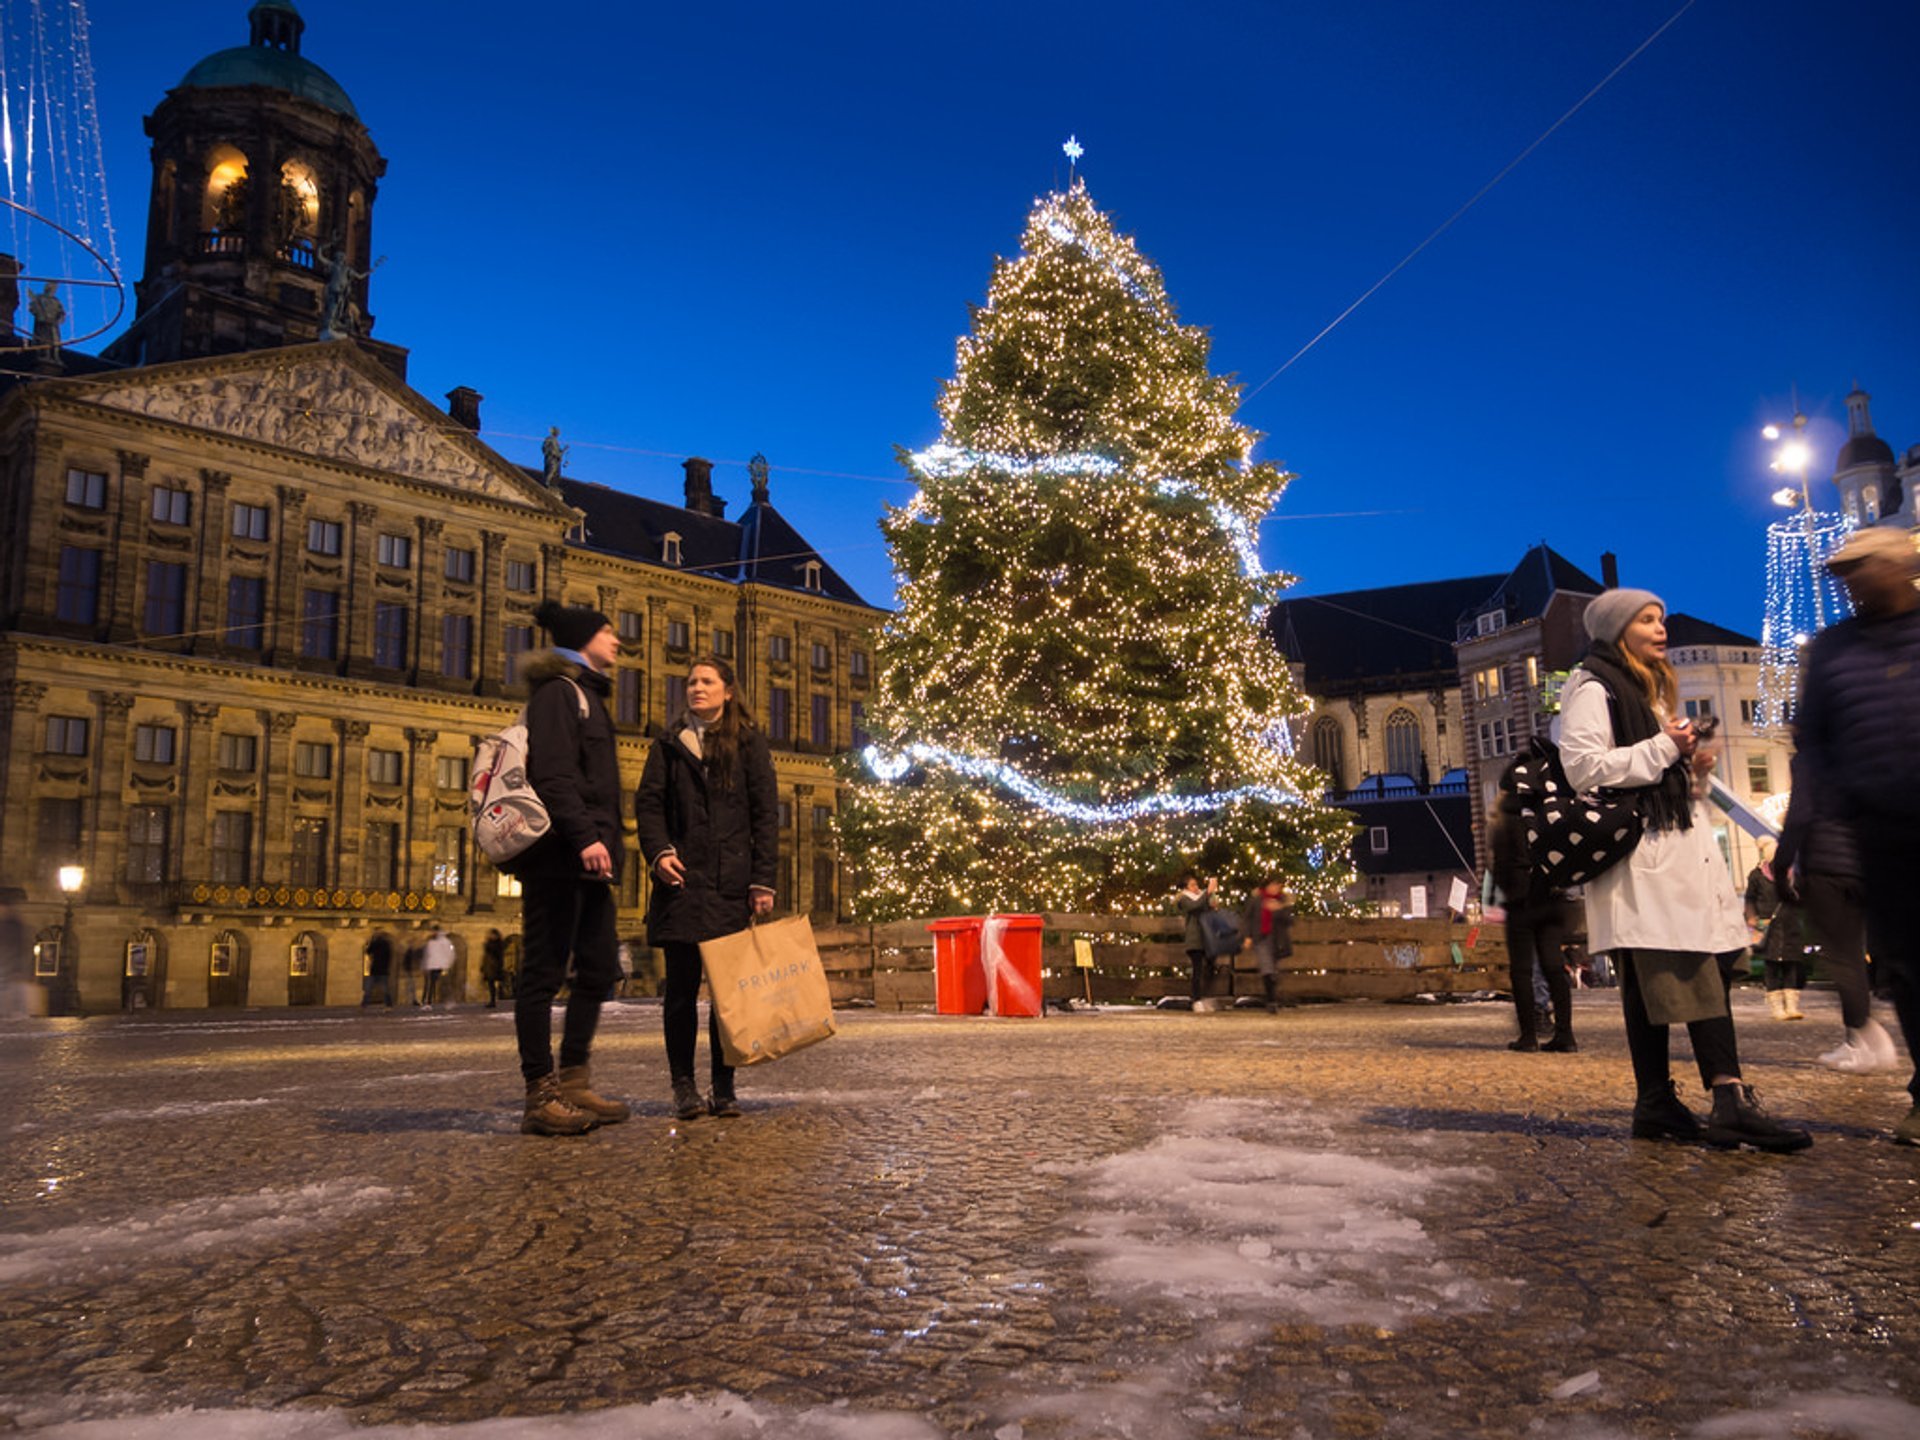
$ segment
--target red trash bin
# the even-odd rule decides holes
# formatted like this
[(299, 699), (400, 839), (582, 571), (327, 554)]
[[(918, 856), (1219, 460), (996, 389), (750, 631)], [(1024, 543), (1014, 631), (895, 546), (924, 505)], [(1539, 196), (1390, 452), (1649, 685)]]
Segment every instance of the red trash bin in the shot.
[(1044, 921), (1041, 915), (995, 914), (988, 918), (981, 931), (980, 950), (990, 1013), (1000, 1016), (1041, 1016), (1044, 1008), (1041, 956)]
[(957, 917), (932, 921), (927, 927), (935, 939), (935, 993), (937, 1013), (978, 1015), (986, 1009), (987, 989), (981, 956), (982, 917)]

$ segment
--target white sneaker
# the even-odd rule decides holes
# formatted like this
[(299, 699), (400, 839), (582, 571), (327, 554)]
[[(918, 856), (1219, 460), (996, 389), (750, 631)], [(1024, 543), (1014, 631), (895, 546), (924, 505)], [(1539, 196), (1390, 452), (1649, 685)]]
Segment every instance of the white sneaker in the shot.
[(1820, 1056), (1820, 1063), (1846, 1073), (1874, 1073), (1898, 1068), (1898, 1059), (1893, 1050), (1891, 1038), (1878, 1023), (1870, 1019), (1862, 1029), (1849, 1029), (1842, 1045)]
[(1889, 1071), (1901, 1069), (1901, 1060), (1891, 1035), (1877, 1020), (1869, 1018), (1861, 1030), (1855, 1033), (1867, 1046), (1875, 1062), (1875, 1069)]

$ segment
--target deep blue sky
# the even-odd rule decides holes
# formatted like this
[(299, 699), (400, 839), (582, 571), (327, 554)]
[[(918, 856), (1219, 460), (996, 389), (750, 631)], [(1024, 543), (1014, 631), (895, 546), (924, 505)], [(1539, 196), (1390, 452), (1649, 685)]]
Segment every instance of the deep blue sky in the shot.
[[(1183, 319), (1212, 329), (1215, 367), (1258, 385), (1679, 9), (1683, 0), (1416, 0), (910, 4), (409, 4), (303, 0), (306, 54), (345, 86), (390, 165), (375, 210), (377, 336), (412, 348), (412, 382), (434, 400), (458, 383), (483, 391), (487, 440), (527, 464), (550, 423), (571, 443), (570, 474), (677, 500), (684, 455), (715, 459), (717, 491), (740, 508), (754, 451), (771, 458), (775, 501), (872, 601), (889, 601), (891, 576), (875, 522), (883, 502), (906, 500), (892, 451), (935, 439), (934, 397), (996, 255), (1015, 248), (1031, 198), (1067, 176), (1060, 142), (1077, 134), (1092, 195), (1162, 268)], [(1909, 0), (1698, 0), (1680, 21), (1415, 262), (1241, 411), (1298, 479), (1264, 532), (1264, 558), (1313, 593), (1506, 569), (1537, 539), (1596, 572), (1601, 549), (1676, 607), (1758, 634), (1768, 502), (1760, 422), (1788, 414), (1795, 382), (1831, 462), (1854, 379), (1874, 394), (1876, 427), (1899, 452), (1920, 440), (1920, 110), (1914, 103), (1920, 8)], [(140, 268), (149, 173), (141, 119), (203, 54), (245, 41), (247, 0), (90, 0), (114, 222), (129, 277)]]

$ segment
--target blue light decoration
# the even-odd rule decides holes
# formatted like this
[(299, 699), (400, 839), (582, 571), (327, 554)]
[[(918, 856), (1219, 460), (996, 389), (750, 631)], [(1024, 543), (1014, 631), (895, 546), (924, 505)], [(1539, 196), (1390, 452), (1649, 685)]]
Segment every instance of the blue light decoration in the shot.
[(1845, 590), (1826, 567), (1826, 560), (1853, 531), (1853, 522), (1837, 514), (1816, 511), (1796, 515), (1769, 524), (1765, 606), (1762, 628), (1762, 664), (1759, 686), (1757, 723), (1763, 728), (1786, 726), (1798, 686), (1800, 650), (1822, 627), (1852, 614)]
[(1090, 804), (1046, 788), (1004, 762), (967, 755), (923, 743), (913, 743), (897, 754), (887, 754), (870, 745), (861, 751), (862, 761), (876, 778), (889, 783), (902, 779), (914, 765), (940, 765), (965, 777), (994, 784), (1056, 817), (1097, 825), (1125, 823), (1161, 814), (1189, 815), (1213, 812), (1247, 800), (1291, 806), (1302, 802), (1298, 793), (1272, 786), (1252, 786), (1204, 795), (1157, 794), (1122, 803)]

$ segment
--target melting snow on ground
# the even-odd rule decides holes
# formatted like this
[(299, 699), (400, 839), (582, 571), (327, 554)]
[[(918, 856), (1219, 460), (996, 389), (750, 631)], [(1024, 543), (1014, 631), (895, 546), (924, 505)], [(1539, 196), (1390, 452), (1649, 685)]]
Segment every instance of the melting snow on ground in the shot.
[(573, 1415), (494, 1419), (449, 1425), (401, 1424), (362, 1427), (340, 1412), (312, 1411), (185, 1410), (115, 1418), (73, 1420), (59, 1417), (55, 1410), (73, 1403), (59, 1400), (45, 1407), (0, 1402), (0, 1417), (7, 1416), (42, 1440), (210, 1440), (462, 1440), (769, 1440), (944, 1440), (943, 1433), (918, 1416), (900, 1412), (861, 1411), (843, 1403), (799, 1410), (757, 1405), (727, 1392), (708, 1398), (675, 1397), (645, 1405), (610, 1408)]
[[(795, 1411), (723, 1393), (710, 1397), (680, 1397), (565, 1416), (508, 1417), (444, 1425), (409, 1423), (362, 1426), (340, 1411), (188, 1410), (111, 1415), (112, 1401), (0, 1401), (0, 1417), (39, 1440), (171, 1440), (184, 1435), (197, 1440), (769, 1440), (948, 1440), (944, 1433), (916, 1414), (855, 1409), (844, 1402)], [(1920, 1431), (1920, 1408), (1895, 1398), (1825, 1392), (1783, 1397), (1765, 1408), (1720, 1415), (1678, 1433), (1692, 1440), (1909, 1440)], [(1153, 1439), (1166, 1433), (1173, 1396), (1143, 1390), (1133, 1416), (1102, 1410), (1097, 1388), (1020, 1408), (1031, 1418), (1065, 1419), (1076, 1433)], [(1602, 1440), (1625, 1432), (1596, 1429), (1575, 1418), (1562, 1433), (1572, 1440)], [(990, 1432), (999, 1440), (1024, 1440), (1024, 1426), (1015, 1421)], [(1097, 1429), (1083, 1429), (1087, 1421), (1105, 1414)]]
[(1191, 1104), (1160, 1137), (1142, 1148), (1084, 1164), (1046, 1167), (1081, 1179), (1088, 1202), (1070, 1222), (1075, 1234), (1062, 1247), (1084, 1257), (1099, 1287), (1129, 1299), (1158, 1296), (1204, 1316), (1285, 1317), (1335, 1324), (1397, 1325), (1411, 1315), (1476, 1309), (1484, 1299), (1478, 1286), (1454, 1273), (1412, 1211), (1433, 1191), (1492, 1179), (1485, 1170), (1349, 1153), (1333, 1148), (1335, 1128), (1302, 1108), (1211, 1099)]
[(347, 1180), (180, 1202), (106, 1224), (73, 1225), (36, 1233), (0, 1232), (0, 1285), (67, 1275), (76, 1270), (224, 1252), (233, 1249), (283, 1244), (290, 1228), (323, 1220), (329, 1224), (387, 1203), (399, 1193), (389, 1188)]

